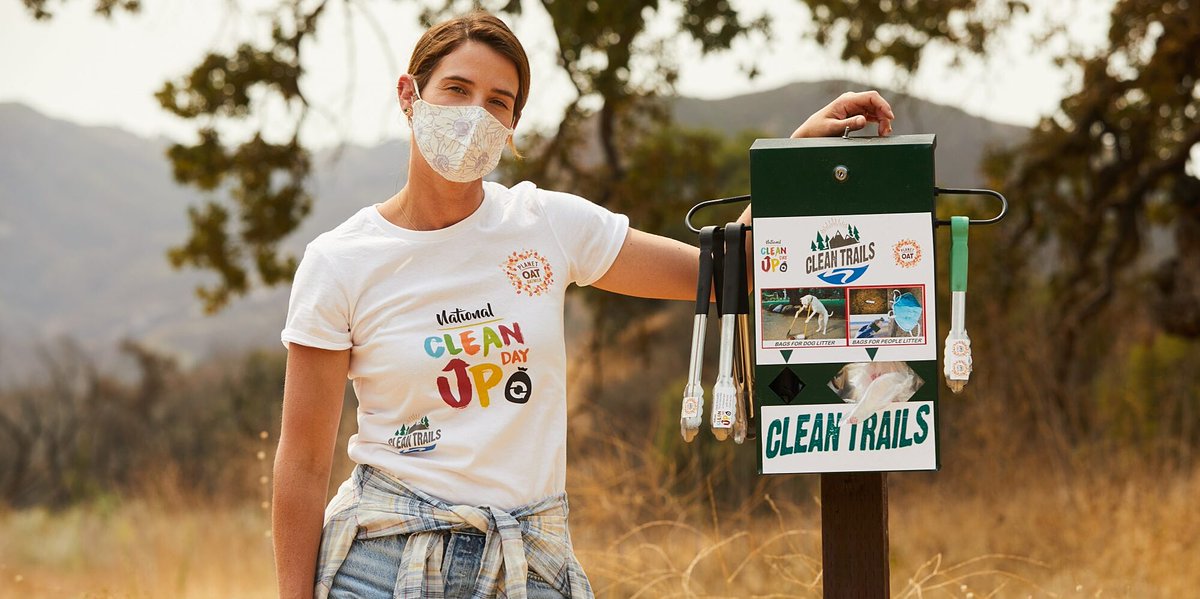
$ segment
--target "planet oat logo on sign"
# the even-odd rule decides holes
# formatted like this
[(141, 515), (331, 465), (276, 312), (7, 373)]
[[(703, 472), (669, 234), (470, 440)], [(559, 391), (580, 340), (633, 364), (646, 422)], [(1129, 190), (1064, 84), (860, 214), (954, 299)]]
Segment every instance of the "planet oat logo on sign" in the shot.
[(895, 244), (893, 248), (893, 257), (896, 265), (902, 268), (911, 268), (916, 266), (922, 259), (922, 250), (920, 245), (915, 241), (911, 239), (903, 239)]
[(512, 252), (507, 260), (501, 266), (518, 295), (537, 296), (547, 292), (554, 281), (552, 268), (548, 260), (532, 249), (519, 252)]
[(806, 274), (814, 274), (823, 281), (832, 285), (848, 285), (861, 277), (866, 271), (875, 255), (875, 242), (863, 242), (857, 226), (842, 219), (832, 219), (815, 233), (815, 238), (810, 245), (810, 253), (805, 261)]

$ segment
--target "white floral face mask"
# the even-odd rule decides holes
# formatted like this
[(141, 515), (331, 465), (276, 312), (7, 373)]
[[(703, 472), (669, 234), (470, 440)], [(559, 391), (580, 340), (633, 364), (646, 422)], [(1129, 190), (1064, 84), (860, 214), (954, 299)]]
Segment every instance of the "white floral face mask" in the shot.
[(413, 104), (412, 129), (418, 149), (431, 167), (449, 181), (460, 182), (470, 182), (481, 178), (494, 170), (498, 163), (505, 143), (514, 130), (505, 126), (481, 106), (446, 106), (431, 104), (420, 98), (419, 89), (414, 89), (417, 99)]

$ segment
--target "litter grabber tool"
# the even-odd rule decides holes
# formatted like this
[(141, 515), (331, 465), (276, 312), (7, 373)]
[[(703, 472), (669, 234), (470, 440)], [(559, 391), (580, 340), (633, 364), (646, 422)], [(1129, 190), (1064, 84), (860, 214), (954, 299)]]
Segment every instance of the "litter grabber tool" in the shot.
[[(753, 400), (754, 368), (749, 321), (750, 304), (749, 277), (746, 266), (747, 261), (745, 241), (749, 228), (742, 225), (737, 243), (738, 251), (737, 269), (735, 354), (733, 367), (735, 387), (739, 389), (737, 419), (734, 429), (734, 441), (740, 444), (747, 438), (754, 439), (756, 435), (757, 420), (754, 413)], [(727, 236), (726, 243), (727, 249), (732, 242)]]
[(797, 309), (791, 323), (785, 336), (788, 339), (793, 339), (793, 330), (797, 321), (800, 316), (804, 315), (806, 308), (810, 317), (805, 319), (804, 326), (804, 332), (795, 339), (806, 339), (808, 332), (808, 324), (813, 311), (811, 302), (807, 308), (802, 307)]
[(702, 384), (703, 357), (707, 322), (714, 271), (714, 262), (713, 250), (717, 227), (708, 225), (700, 231), (699, 238), (700, 248), (696, 303), (688, 378), (684, 391), (680, 422), (682, 438), (689, 443), (695, 438), (702, 420), (704, 394)]
[(718, 304), (718, 313), (720, 317), (720, 337), (718, 373), (713, 390), (713, 403), (711, 417), (711, 425), (714, 436), (723, 441), (733, 432), (737, 423), (739, 391), (733, 376), (733, 369), (736, 347), (737, 319), (737, 293), (742, 286), (738, 281), (738, 274), (745, 270), (738, 262), (744, 263), (744, 237), (743, 224), (731, 223), (724, 227), (724, 273)]
[(735, 444), (742, 444), (747, 436), (747, 401), (748, 389), (746, 385), (745, 368), (742, 359), (742, 332), (738, 329), (735, 321), (734, 355), (732, 369), (732, 375), (736, 392), (736, 409), (732, 436)]
[(969, 218), (961, 216), (955, 216), (950, 219), (952, 244), (951, 255), (951, 326), (944, 345), (944, 373), (948, 387), (955, 393), (961, 392), (967, 383), (972, 370), (971, 344), (965, 326), (965, 295), (967, 286), (968, 234)]

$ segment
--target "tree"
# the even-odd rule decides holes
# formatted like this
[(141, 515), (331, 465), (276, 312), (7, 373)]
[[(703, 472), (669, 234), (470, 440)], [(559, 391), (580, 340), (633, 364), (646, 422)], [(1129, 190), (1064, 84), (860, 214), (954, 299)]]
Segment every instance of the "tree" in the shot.
[[(264, 13), (273, 33), (266, 44), (243, 43), (230, 53), (209, 53), (186, 76), (166, 83), (156, 96), (166, 111), (197, 122), (197, 141), (173, 146), (168, 153), (177, 181), (212, 193), (214, 198), (188, 209), (192, 235), (168, 254), (172, 265), (214, 271), (218, 281), (197, 291), (208, 311), (216, 311), (257, 284), (271, 285), (288, 281), (297, 263), (294, 256), (280, 255), (278, 244), (308, 216), (313, 200), (309, 191), (310, 155), (298, 133), (310, 106), (299, 89), (306, 70), (303, 51), (332, 1), (277, 0), (274, 10)], [(679, 32), (695, 42), (702, 54), (728, 49), (734, 40), (755, 32), (770, 35), (768, 16), (748, 18), (727, 0), (645, 0), (584, 2), (497, 0), (473, 2), (426, 0), (421, 18), (424, 24), (477, 5), (496, 13), (513, 15), (536, 6), (550, 17), (558, 44), (558, 62), (578, 92), (557, 130), (539, 137), (526, 161), (508, 166), (507, 175), (528, 177), (544, 185), (564, 187), (619, 211), (642, 205), (638, 197), (624, 196), (630, 174), (640, 167), (629, 152), (640, 143), (622, 144), (670, 125), (669, 114), (660, 99), (672, 95), (678, 68), (664, 37), (647, 29), (647, 18), (671, 6), (679, 8)], [(813, 11), (816, 41), (841, 49), (843, 59), (867, 65), (886, 58), (903, 70), (915, 70), (925, 47), (938, 42), (970, 52), (981, 52), (992, 30), (1023, 9), (1025, 3), (1008, 0), (953, 0), (937, 3), (905, 3), (887, 11), (884, 6), (828, 0), (800, 0)], [(277, 143), (267, 141), (261, 129), (240, 144), (221, 137), (217, 124), (228, 121), (244, 122), (271, 101), (282, 101), (297, 117), (290, 139)], [(97, 12), (106, 17), (118, 10), (137, 12), (139, 0), (94, 0)], [(51, 18), (47, 0), (23, 0), (37, 18)], [(578, 149), (582, 144), (598, 148), (599, 161), (580, 161)], [(365, 5), (373, 0), (339, 0), (343, 6)], [(643, 70), (632, 63), (635, 57), (654, 66)]]
[[(1016, 199), (1013, 218), (1002, 246), (1016, 249), (1005, 254), (1003, 284), (996, 290), (1008, 305), (1048, 287), (1055, 298), (1047, 307), (1052, 328), (1044, 337), (1056, 359), (1044, 381), (1045, 391), (1052, 400), (1053, 414), (1069, 423), (1068, 429), (1084, 434), (1092, 427), (1094, 406), (1078, 397), (1096, 376), (1097, 365), (1114, 349), (1113, 328), (1103, 326), (1116, 303), (1132, 301), (1139, 310), (1122, 315), (1145, 313), (1162, 331), (1193, 338), (1200, 337), (1200, 166), (1194, 160), (1200, 137), (1200, 9), (1195, 1), (1118, 0), (1113, 6), (1106, 46), (1089, 55), (1077, 50), (1059, 57), (1064, 65), (1073, 65), (1080, 74), (1078, 91), (1063, 99), (1057, 110), (1039, 123), (1025, 144), (991, 158), (989, 170), (997, 186)], [(1151, 238), (1168, 239), (1172, 247), (1155, 259), (1149, 242)], [(1030, 260), (1056, 250), (1058, 260)], [(1133, 320), (1121, 317), (1124, 332), (1133, 329)]]
[[(107, 18), (117, 11), (124, 11), (136, 13), (140, 8), (141, 0), (95, 0), (95, 12), (99, 15)], [(22, 0), (33, 17), (40, 20), (50, 19), (53, 15), (47, 8), (48, 0)]]

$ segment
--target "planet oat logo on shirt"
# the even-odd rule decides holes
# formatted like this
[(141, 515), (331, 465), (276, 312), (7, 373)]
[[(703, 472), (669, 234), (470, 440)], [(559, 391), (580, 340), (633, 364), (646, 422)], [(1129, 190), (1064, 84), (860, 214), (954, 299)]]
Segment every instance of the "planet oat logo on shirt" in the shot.
[(870, 262), (875, 256), (875, 242), (862, 242), (860, 233), (855, 225), (841, 219), (832, 219), (815, 233), (815, 238), (810, 245), (810, 252), (805, 261), (806, 274), (815, 274), (823, 281), (832, 285), (848, 285), (862, 276), (870, 266)]
[(524, 250), (520, 252), (512, 252), (508, 258), (501, 266), (518, 295), (536, 296), (547, 292), (554, 281), (552, 268), (548, 260), (534, 250)]
[(388, 441), (388, 444), (402, 454), (425, 452), (435, 449), (442, 432), (441, 429), (431, 430), (430, 423), (428, 417), (424, 416), (414, 423), (402, 425)]

